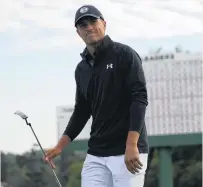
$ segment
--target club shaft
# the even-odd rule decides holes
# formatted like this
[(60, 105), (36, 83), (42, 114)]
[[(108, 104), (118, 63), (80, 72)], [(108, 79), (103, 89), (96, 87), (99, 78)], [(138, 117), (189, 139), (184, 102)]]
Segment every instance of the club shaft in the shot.
[[(45, 151), (43, 149), (40, 142), (39, 141), (30, 123), (29, 125), (39, 145), (45, 157), (46, 157)], [(55, 177), (56, 181), (57, 182), (59, 187), (63, 187), (62, 186), (53, 168), (52, 169), (50, 162), (49, 164)]]
[(46, 156), (45, 152), (42, 147), (41, 144), (38, 139), (31, 125), (30, 126), (30, 127), (39, 145), (44, 155), (45, 156)]
[(63, 187), (62, 186), (53, 168), (52, 167), (52, 171), (55, 177), (56, 181), (57, 182), (59, 187)]

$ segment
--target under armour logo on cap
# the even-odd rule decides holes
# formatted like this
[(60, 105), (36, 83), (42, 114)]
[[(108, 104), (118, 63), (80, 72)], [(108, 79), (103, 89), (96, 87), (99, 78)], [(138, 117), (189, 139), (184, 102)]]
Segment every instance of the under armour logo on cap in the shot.
[(89, 10), (88, 7), (83, 7), (80, 9), (80, 13), (85, 13)]

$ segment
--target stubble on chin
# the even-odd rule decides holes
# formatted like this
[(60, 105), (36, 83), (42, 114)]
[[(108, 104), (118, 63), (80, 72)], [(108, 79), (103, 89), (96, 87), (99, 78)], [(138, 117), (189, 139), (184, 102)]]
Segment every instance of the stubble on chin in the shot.
[(103, 39), (97, 39), (99, 40), (94, 40), (90, 42), (89, 41), (89, 45), (91, 45), (93, 47), (97, 48), (100, 44), (102, 40)]

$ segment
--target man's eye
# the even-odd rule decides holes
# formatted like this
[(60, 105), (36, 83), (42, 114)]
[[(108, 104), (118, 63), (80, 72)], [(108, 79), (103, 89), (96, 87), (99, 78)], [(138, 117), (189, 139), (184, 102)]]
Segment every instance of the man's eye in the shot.
[(90, 22), (95, 23), (97, 22), (97, 20), (93, 20)]
[(78, 26), (80, 27), (85, 27), (87, 25), (83, 23)]

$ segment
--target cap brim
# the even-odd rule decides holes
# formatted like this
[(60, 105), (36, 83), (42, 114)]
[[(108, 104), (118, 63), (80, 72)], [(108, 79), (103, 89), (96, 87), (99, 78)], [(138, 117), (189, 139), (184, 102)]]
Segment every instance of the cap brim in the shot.
[(85, 14), (81, 16), (75, 21), (75, 26), (76, 26), (78, 22), (81, 18), (88, 17), (88, 16), (93, 17), (99, 19), (101, 17), (93, 14)]

